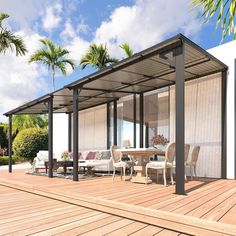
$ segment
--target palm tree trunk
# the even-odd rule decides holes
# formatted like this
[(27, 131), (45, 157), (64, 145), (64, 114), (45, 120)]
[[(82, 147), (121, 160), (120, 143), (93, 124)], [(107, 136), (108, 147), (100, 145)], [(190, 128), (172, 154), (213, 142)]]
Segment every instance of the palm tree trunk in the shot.
[(54, 65), (52, 65), (52, 83), (53, 91), (55, 91), (55, 72)]

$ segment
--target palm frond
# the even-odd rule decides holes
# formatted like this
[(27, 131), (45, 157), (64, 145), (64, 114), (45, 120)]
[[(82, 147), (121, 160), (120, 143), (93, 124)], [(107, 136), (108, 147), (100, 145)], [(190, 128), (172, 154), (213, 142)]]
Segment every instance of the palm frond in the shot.
[(130, 47), (128, 43), (124, 43), (118, 46), (123, 49), (127, 57), (131, 57), (134, 53), (133, 49)]
[(207, 23), (210, 19), (216, 15), (217, 19), (216, 24), (216, 30), (220, 25), (222, 32), (222, 38), (221, 42), (223, 41), (227, 34), (233, 34), (233, 37), (235, 40), (236, 36), (235, 16), (236, 8), (236, 1), (234, 0), (191, 0), (191, 5), (195, 8), (200, 7), (202, 11), (202, 16), (200, 17), (204, 18), (204, 23)]
[[(56, 45), (49, 39), (43, 38), (45, 39), (40, 39), (40, 42), (43, 44), (43, 48), (34, 52), (31, 56), (29, 62), (29, 63), (34, 62), (39, 62), (43, 64), (47, 65), (49, 70), (52, 69), (53, 73), (52, 79), (54, 82), (54, 70), (56, 69), (60, 70), (63, 75), (67, 75), (66, 66), (68, 63), (72, 68), (74, 71), (75, 67), (75, 66), (74, 62), (70, 59), (69, 59), (65, 57), (69, 54), (69, 50), (65, 49), (58, 45)], [(54, 85), (53, 88), (54, 90)]]

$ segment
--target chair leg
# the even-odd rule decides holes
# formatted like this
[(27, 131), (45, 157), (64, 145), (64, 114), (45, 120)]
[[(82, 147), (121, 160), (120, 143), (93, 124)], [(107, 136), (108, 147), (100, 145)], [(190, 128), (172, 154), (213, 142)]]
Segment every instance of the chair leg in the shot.
[(191, 180), (193, 180), (192, 167), (192, 165), (190, 165), (190, 170)]
[(123, 175), (125, 181), (126, 171), (126, 167), (123, 167)]
[[(173, 175), (173, 168), (170, 168), (171, 182), (172, 186), (174, 184)], [(186, 178), (186, 175), (185, 176)]]
[(123, 169), (122, 166), (120, 172), (121, 170), (121, 180), (123, 180)]
[(115, 168), (113, 168), (113, 175), (112, 179), (114, 182), (115, 174)]
[(131, 167), (130, 170), (130, 180), (132, 177), (133, 171), (133, 167)]
[(166, 168), (164, 168), (163, 171), (163, 173), (164, 185), (167, 186), (166, 177)]
[(194, 174), (196, 178), (197, 176), (196, 169), (196, 165), (194, 165)]
[(157, 168), (157, 185), (158, 183), (159, 177), (159, 173)]

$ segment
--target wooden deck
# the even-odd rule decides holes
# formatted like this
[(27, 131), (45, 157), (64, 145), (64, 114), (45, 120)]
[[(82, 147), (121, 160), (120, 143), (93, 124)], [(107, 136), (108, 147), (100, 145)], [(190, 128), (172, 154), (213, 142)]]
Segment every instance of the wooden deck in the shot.
[(27, 234), (52, 235), (173, 235), (236, 235), (236, 181), (229, 180), (200, 179), (186, 182), (187, 196), (180, 196), (173, 194), (175, 190), (174, 186), (165, 187), (160, 184), (152, 184), (148, 185), (136, 184), (116, 178), (113, 183), (110, 177), (101, 177), (75, 182), (65, 179), (54, 178), (50, 179), (46, 177), (29, 175), (16, 170), (12, 175), (6, 172), (0, 172), (0, 191), (1, 195), (0, 202), (0, 234), (23, 235)]

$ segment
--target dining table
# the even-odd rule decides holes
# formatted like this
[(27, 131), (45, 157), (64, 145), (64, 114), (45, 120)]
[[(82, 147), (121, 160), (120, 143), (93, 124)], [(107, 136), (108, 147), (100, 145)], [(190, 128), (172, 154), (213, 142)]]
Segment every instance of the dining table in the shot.
[(130, 148), (128, 149), (120, 149), (122, 155), (127, 155), (132, 157), (133, 161), (137, 162), (136, 163), (136, 165), (134, 167), (135, 173), (136, 171), (136, 176), (132, 176), (131, 181), (131, 182), (138, 183), (146, 183), (144, 184), (152, 183), (152, 180), (148, 177), (147, 177), (145, 172), (146, 165), (150, 160), (150, 156), (156, 155), (161, 156), (165, 156), (165, 151), (160, 149), (152, 148)]

